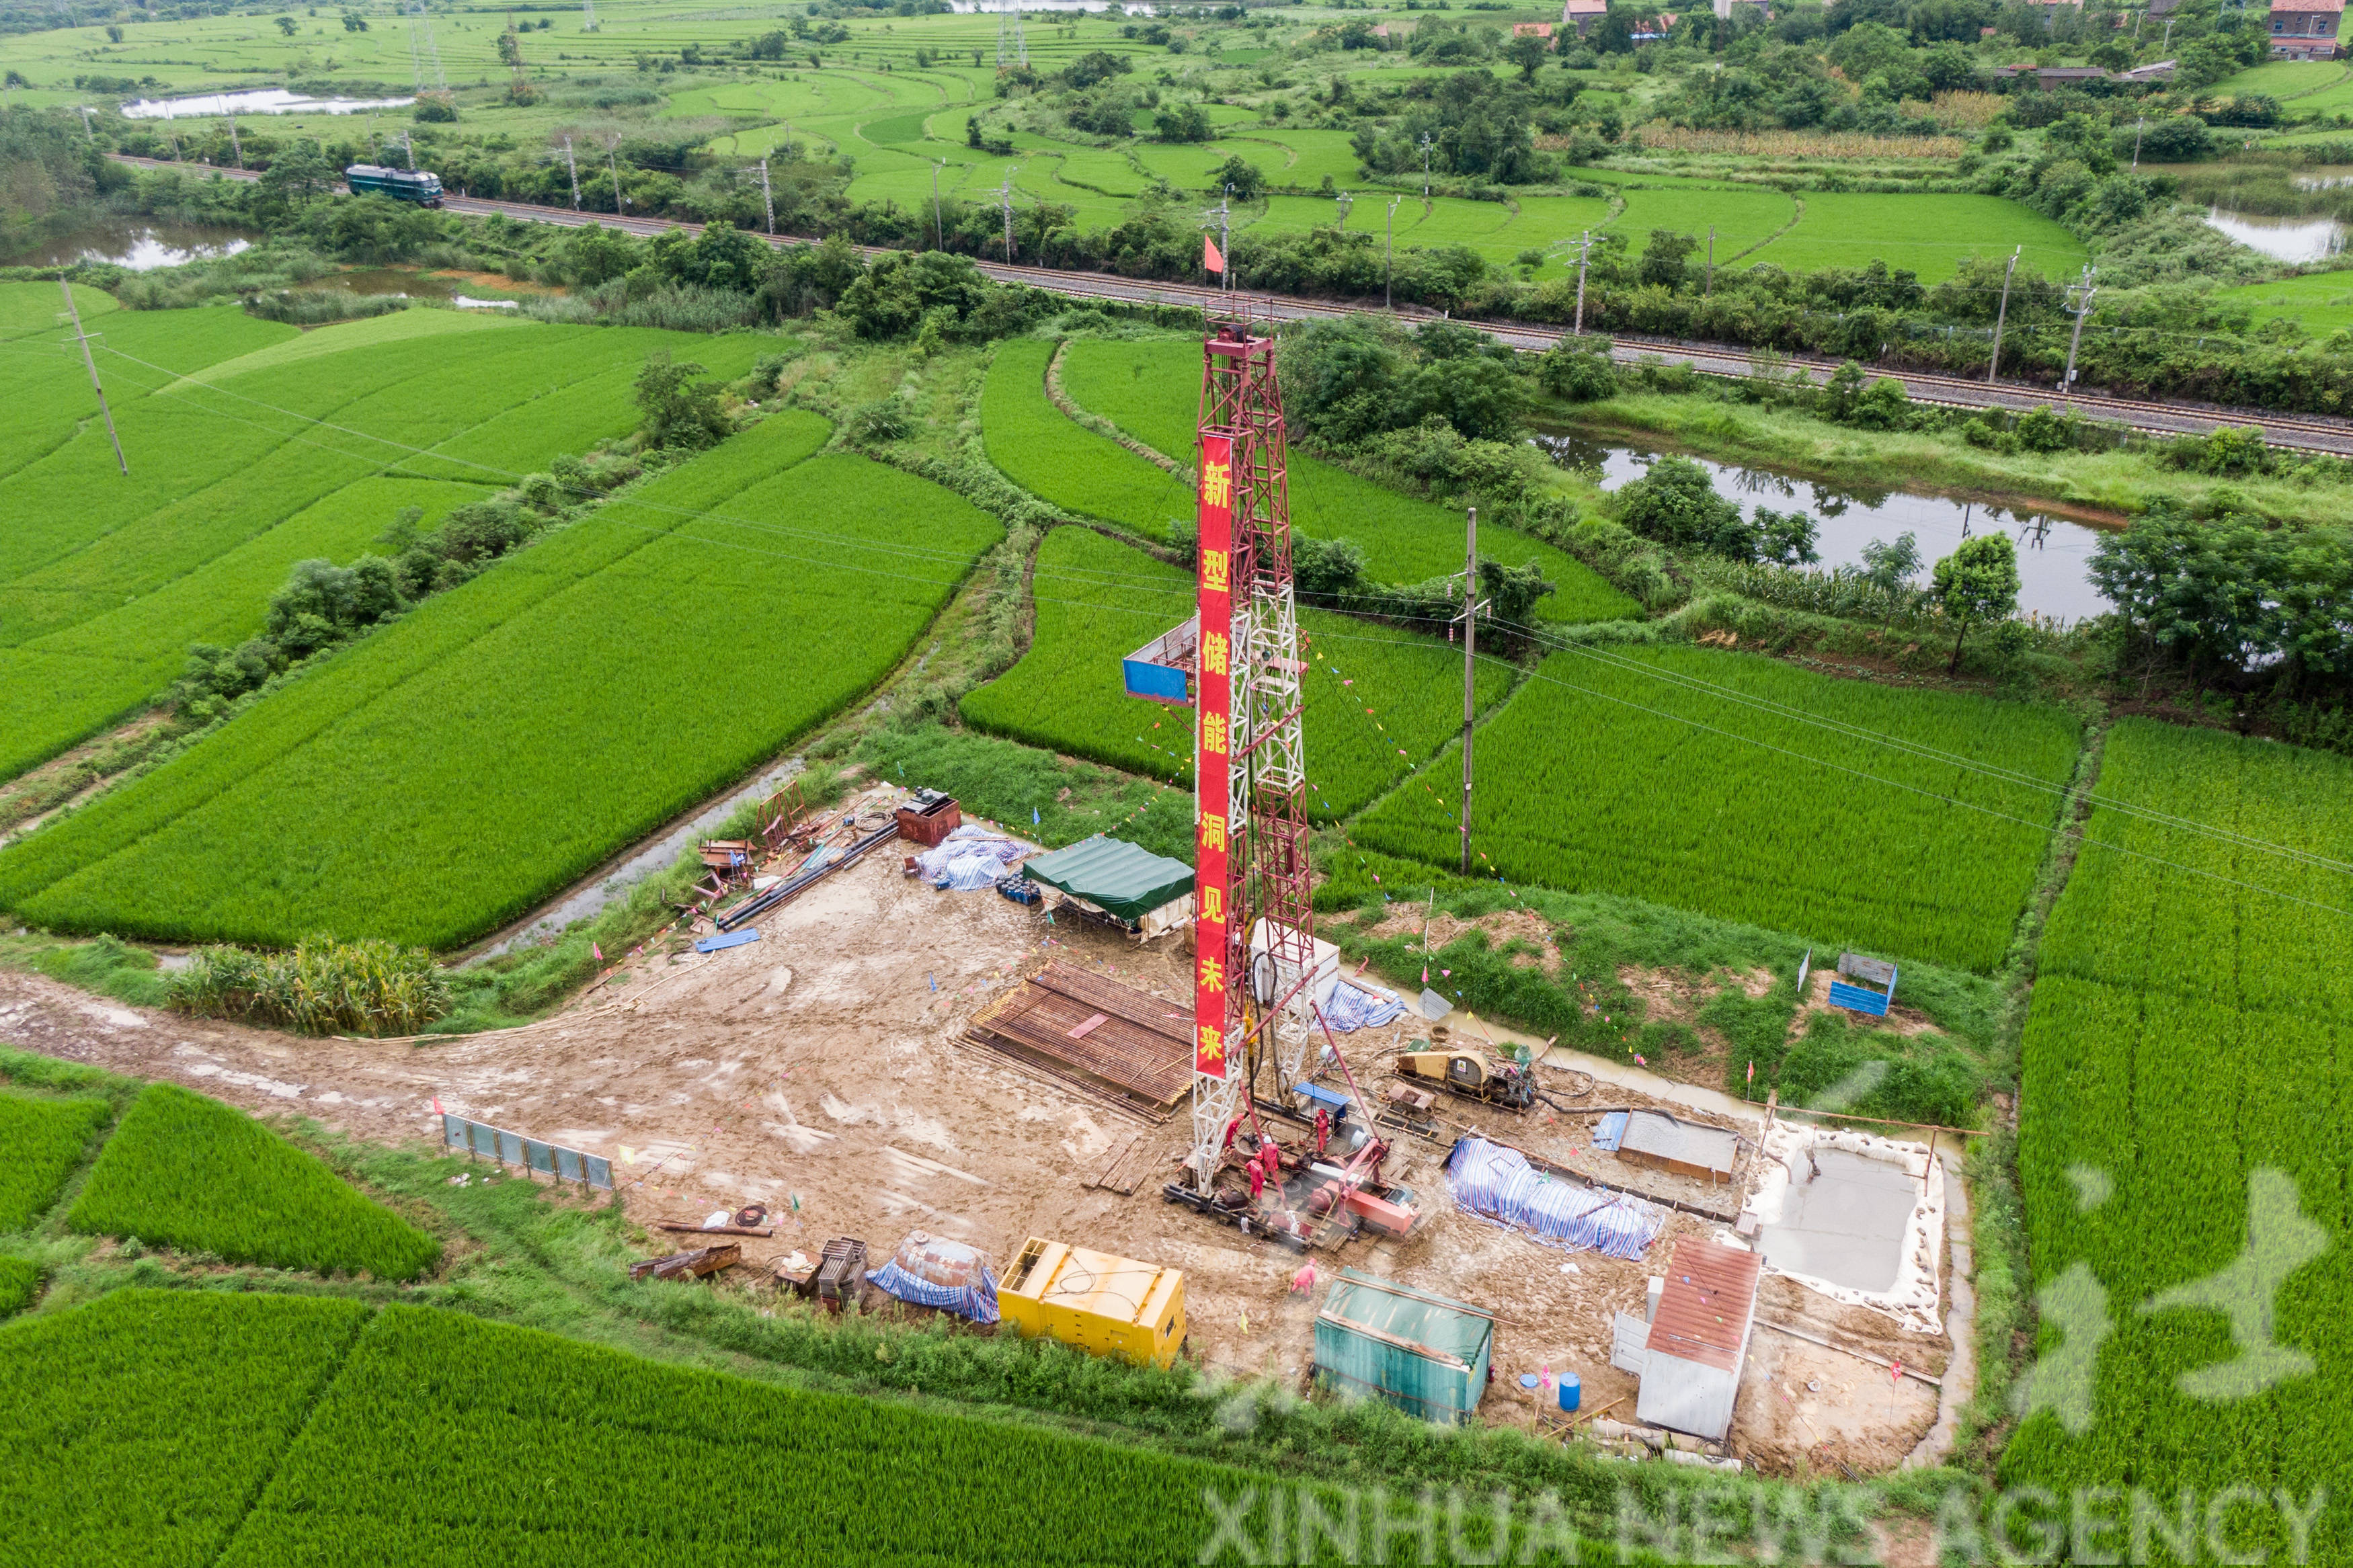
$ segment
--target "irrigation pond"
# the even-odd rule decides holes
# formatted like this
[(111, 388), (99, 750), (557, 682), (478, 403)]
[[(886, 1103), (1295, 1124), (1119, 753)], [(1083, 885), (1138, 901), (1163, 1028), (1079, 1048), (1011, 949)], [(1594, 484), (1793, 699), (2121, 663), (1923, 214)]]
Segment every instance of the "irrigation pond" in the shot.
[[(1767, 468), (1729, 465), (1694, 458), (1723, 494), (1747, 507), (1763, 505), (1777, 510), (1802, 509), (1815, 519), (1821, 567), (1862, 566), (1863, 547), (1913, 532), (1924, 566), (1914, 581), (1926, 585), (1927, 566), (1968, 538), (1999, 529), (2018, 542), (2021, 611), (2048, 619), (2076, 620), (2105, 613), (2110, 606), (2088, 576), (2088, 562), (2100, 531), (2087, 523), (2044, 511), (1929, 494), (1864, 489), (1790, 476)], [(1533, 437), (1554, 461), (1593, 474), (1612, 489), (1643, 475), (1662, 452), (1565, 430), (1549, 430)]]
[(141, 218), (110, 218), (80, 226), (38, 247), (21, 259), (23, 264), (37, 267), (66, 266), (79, 262), (109, 263), (138, 272), (236, 255), (256, 244), (258, 237), (235, 228)]

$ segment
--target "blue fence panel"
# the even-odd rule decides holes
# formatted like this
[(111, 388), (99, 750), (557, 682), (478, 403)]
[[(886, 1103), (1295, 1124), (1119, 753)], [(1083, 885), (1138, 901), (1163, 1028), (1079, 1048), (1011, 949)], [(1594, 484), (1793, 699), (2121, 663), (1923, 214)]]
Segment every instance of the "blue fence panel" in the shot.
[(584, 1180), (583, 1157), (579, 1152), (556, 1145), (554, 1152), (556, 1159), (556, 1173), (560, 1180)]
[(587, 1184), (592, 1187), (609, 1191), (613, 1189), (614, 1181), (610, 1161), (601, 1156), (583, 1155)]

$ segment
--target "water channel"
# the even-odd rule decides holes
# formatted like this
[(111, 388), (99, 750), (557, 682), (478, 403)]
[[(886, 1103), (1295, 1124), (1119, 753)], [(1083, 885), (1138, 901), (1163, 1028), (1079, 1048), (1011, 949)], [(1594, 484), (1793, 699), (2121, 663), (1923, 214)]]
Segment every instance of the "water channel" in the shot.
[[(1749, 509), (1760, 504), (1778, 511), (1800, 509), (1814, 517), (1820, 569), (1862, 565), (1862, 549), (1873, 542), (1893, 542), (1903, 532), (1914, 533), (1923, 566), (1913, 581), (1925, 587), (1931, 564), (1967, 538), (1998, 530), (2008, 533), (2018, 544), (2021, 612), (2070, 622), (2103, 614), (2111, 607), (2088, 577), (2088, 556), (2101, 531), (2086, 523), (2045, 512), (1925, 494), (1794, 478), (1767, 469), (1694, 458), (1710, 476), (1718, 492)], [(1554, 461), (1594, 474), (1612, 490), (1644, 474), (1662, 452), (1556, 429), (1532, 437)]]
[(142, 218), (105, 218), (81, 226), (19, 258), (20, 264), (38, 267), (72, 265), (77, 262), (106, 262), (138, 272), (239, 254), (256, 243), (255, 237), (234, 228)]
[(2231, 238), (2285, 264), (2309, 262), (2337, 255), (2345, 248), (2347, 226), (2334, 217), (2273, 216), (2236, 213), (2217, 207), (2210, 208), (2206, 222)]

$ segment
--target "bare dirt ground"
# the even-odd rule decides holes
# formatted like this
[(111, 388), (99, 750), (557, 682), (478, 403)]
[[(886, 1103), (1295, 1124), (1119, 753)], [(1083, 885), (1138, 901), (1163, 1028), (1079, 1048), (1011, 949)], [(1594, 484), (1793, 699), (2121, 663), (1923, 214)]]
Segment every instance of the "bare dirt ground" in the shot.
[[(525, 1029), (417, 1043), (309, 1039), (127, 1007), (34, 976), (0, 973), (0, 1040), (138, 1076), (176, 1080), (263, 1114), (299, 1112), (360, 1137), (394, 1143), (440, 1141), (434, 1106), (612, 1157), (625, 1210), (640, 1224), (762, 1202), (783, 1219), (775, 1240), (746, 1240), (744, 1275), (764, 1279), (773, 1259), (839, 1235), (864, 1237), (877, 1264), (913, 1229), (972, 1243), (1004, 1267), (1035, 1234), (1184, 1268), (1193, 1349), (1205, 1362), (1237, 1372), (1293, 1380), (1309, 1369), (1316, 1290), (1292, 1289), (1305, 1258), (1163, 1201), (1159, 1189), (1190, 1142), (1187, 1114), (1149, 1128), (959, 1038), (978, 1005), (1055, 959), (1171, 997), (1184, 994), (1189, 970), (1175, 937), (1143, 947), (1103, 930), (1051, 922), (990, 892), (944, 893), (900, 875), (898, 856), (878, 853), (759, 921), (761, 941), (712, 955), (634, 961), (618, 1000), (607, 990)], [(1452, 1209), (1440, 1169), (1449, 1143), (1398, 1132), (1387, 1177), (1417, 1192), (1424, 1218), (1410, 1237), (1312, 1256), (1319, 1282), (1346, 1265), (1465, 1300), (1500, 1315), (1487, 1420), (1533, 1426), (1539, 1411), (1515, 1377), (1544, 1369), (1580, 1375), (1588, 1412), (1635, 1393), (1634, 1380), (1608, 1366), (1612, 1314), (1639, 1310), (1673, 1237), (1708, 1227), (1678, 1213), (1645, 1263), (1551, 1249)], [(1440, 1138), (1478, 1129), (1541, 1156), (1663, 1195), (1678, 1184), (1730, 1209), (1737, 1194), (1626, 1166), (1591, 1147), (1592, 1120), (1540, 1107), (1518, 1116), (1440, 1097)], [(1397, 1024), (1341, 1037), (1360, 1084), (1386, 1082), (1388, 1057), (1429, 1027), (1409, 1014)], [(1933, 1414), (1933, 1399), (1898, 1434), (1840, 1430), (1836, 1442), (1859, 1470), (1866, 1453), (1900, 1458)], [(1131, 1197), (1089, 1184), (1131, 1132), (1149, 1163)], [(1580, 1103), (1692, 1110), (1604, 1084)], [(1871, 1385), (1879, 1370), (1826, 1352), (1839, 1384)], [(1760, 1435), (1760, 1459), (1785, 1468), (1797, 1449), (1774, 1428)], [(1819, 1429), (1834, 1420), (1810, 1391), (1798, 1414)], [(1768, 1402), (1751, 1391), (1741, 1398), (1743, 1426)], [(1574, 1079), (1546, 1068), (1546, 1088), (1564, 1094)]]

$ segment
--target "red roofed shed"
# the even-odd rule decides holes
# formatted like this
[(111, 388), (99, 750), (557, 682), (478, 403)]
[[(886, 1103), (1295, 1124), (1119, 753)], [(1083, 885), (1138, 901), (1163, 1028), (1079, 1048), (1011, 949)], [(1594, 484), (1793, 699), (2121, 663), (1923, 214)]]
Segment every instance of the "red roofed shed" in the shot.
[(1677, 1242), (1667, 1267), (1665, 1287), (1648, 1335), (1636, 1417), (1642, 1422), (1721, 1441), (1728, 1429), (1753, 1326), (1762, 1258), (1757, 1253), (1688, 1237)]

